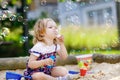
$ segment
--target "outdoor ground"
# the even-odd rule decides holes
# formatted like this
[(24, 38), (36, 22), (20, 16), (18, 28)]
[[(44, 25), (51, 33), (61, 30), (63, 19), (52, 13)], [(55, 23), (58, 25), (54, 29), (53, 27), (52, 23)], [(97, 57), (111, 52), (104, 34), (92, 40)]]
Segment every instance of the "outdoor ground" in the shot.
[[(75, 75), (71, 75), (71, 78), (73, 78), (73, 80), (120, 80), (120, 63), (113, 64), (105, 63), (99, 63), (101, 64), (96, 63), (92, 63), (91, 66), (91, 68), (89, 72), (91, 73), (89, 73), (85, 76), (84, 77), (80, 77), (79, 74)], [(5, 72), (8, 71), (13, 71), (17, 73), (23, 74), (23, 71), (25, 70), (21, 70), (19, 69), (17, 70), (4, 70), (0, 71), (0, 80), (5, 80)], [(68, 65), (64, 66), (69, 70), (72, 70), (79, 71), (79, 67), (76, 65)], [(22, 80), (24, 80), (23, 78)]]

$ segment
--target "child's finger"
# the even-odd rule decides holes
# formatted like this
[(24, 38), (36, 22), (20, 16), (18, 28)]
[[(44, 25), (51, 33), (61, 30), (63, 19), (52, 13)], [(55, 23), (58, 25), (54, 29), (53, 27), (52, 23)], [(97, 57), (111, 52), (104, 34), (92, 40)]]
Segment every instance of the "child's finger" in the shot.
[(49, 60), (48, 64), (51, 65), (53, 65), (54, 61), (50, 58), (48, 58)]

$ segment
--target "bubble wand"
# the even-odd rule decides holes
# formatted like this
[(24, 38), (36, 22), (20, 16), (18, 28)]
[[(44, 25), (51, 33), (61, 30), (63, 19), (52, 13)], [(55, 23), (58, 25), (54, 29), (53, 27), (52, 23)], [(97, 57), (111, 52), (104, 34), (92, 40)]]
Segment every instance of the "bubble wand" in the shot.
[(59, 25), (57, 31), (57, 36), (58, 38), (62, 35), (60, 33), (61, 31), (61, 25)]

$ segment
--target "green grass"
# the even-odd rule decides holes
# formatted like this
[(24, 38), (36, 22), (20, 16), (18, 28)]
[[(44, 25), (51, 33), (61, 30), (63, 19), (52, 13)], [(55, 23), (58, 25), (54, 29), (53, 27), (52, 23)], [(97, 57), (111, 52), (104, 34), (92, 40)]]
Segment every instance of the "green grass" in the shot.
[(120, 51), (118, 50), (95, 50), (97, 51), (93, 50), (72, 50), (68, 53), (71, 54), (76, 54), (74, 55), (79, 54), (93, 54), (97, 53), (104, 54), (120, 54)]
[(72, 49), (77, 50), (86, 49), (85, 51), (87, 50), (92, 51), (90, 50), (98, 49), (107, 51), (107, 49), (113, 48), (118, 46), (118, 37), (117, 28), (113, 26), (111, 27), (106, 27), (108, 26), (102, 27), (86, 27), (70, 26), (66, 26), (68, 27), (63, 27), (61, 32), (64, 36), (65, 40), (65, 44), (67, 48), (67, 50), (68, 48), (70, 52), (71, 50)]

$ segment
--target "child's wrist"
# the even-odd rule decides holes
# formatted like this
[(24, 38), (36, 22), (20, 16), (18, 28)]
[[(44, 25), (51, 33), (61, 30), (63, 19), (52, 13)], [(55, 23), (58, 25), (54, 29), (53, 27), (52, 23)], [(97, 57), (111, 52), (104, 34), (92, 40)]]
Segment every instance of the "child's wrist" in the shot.
[(41, 60), (42, 64), (42, 66), (46, 65), (46, 61), (45, 60)]
[(58, 45), (63, 46), (64, 46), (64, 43), (61, 43)]

